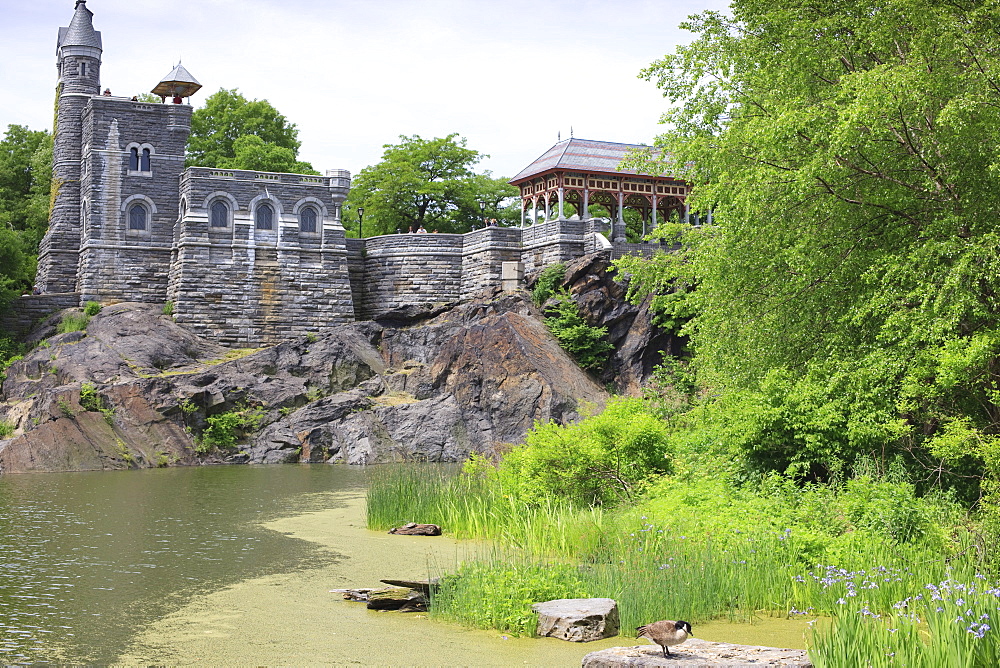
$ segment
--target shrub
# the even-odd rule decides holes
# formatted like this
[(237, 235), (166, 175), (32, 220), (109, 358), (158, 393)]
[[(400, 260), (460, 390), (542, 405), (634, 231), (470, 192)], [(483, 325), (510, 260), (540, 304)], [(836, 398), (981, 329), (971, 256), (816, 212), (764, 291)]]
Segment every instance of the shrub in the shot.
[(162, 314), (168, 316), (172, 316), (174, 312), (174, 303), (171, 301), (167, 301), (162, 308)]
[(106, 406), (104, 401), (97, 392), (95, 387), (92, 383), (84, 382), (81, 386), (80, 399), (79, 403), (84, 410), (102, 413), (106, 422), (110, 425), (113, 425), (115, 412), (113, 407)]
[(569, 353), (583, 369), (599, 369), (605, 363), (608, 353), (614, 348), (605, 338), (607, 334), (607, 328), (588, 325), (580, 314), (579, 309), (567, 292), (559, 293), (553, 315), (546, 315), (545, 325), (558, 340), (561, 347)]
[(243, 407), (232, 411), (212, 416), (206, 418), (207, 426), (200, 437), (196, 451), (204, 453), (213, 448), (228, 449), (233, 448), (243, 437), (259, 428), (264, 416), (264, 409)]
[(97, 314), (102, 310), (102, 305), (95, 301), (87, 301), (84, 307), (84, 314), (89, 317)]
[(525, 443), (512, 449), (500, 463), (497, 473), (503, 485), (525, 503), (536, 503), (548, 496), (579, 504), (607, 504), (631, 498), (636, 487), (649, 476), (669, 472), (671, 464), (667, 432), (663, 422), (651, 414), (642, 400), (631, 398), (612, 400), (603, 412), (573, 425), (537, 424), (527, 436)]
[(15, 428), (14, 425), (6, 421), (0, 420), (0, 438), (6, 438), (12, 434), (13, 434)]
[(555, 293), (565, 278), (565, 265), (561, 263), (557, 263), (544, 268), (538, 278), (532, 292), (532, 299), (535, 304), (539, 306)]

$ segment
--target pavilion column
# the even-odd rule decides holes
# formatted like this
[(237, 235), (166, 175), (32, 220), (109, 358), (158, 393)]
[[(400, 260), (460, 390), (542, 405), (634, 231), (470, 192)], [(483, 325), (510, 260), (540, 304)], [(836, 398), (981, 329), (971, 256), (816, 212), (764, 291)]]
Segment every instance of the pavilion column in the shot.
[(657, 226), (657, 212), (658, 198), (654, 193), (652, 200), (652, 206), (651, 225), (654, 230)]
[(618, 201), (617, 218), (613, 235), (613, 241), (625, 243), (626, 239), (626, 228), (624, 218), (624, 192), (618, 192)]
[(525, 227), (525, 220), (526, 206), (527, 202), (523, 197), (522, 200), (520, 215), (520, 227), (523, 228)]
[(707, 212), (707, 222), (708, 226), (713, 224), (712, 209), (710, 207)]
[(684, 211), (683, 216), (683, 223), (688, 224), (690, 220), (690, 209), (689, 205), (685, 201), (683, 211)]
[(589, 220), (589, 188), (584, 188), (583, 193), (583, 198), (581, 215), (581, 219), (585, 220)]
[(558, 218), (561, 220), (565, 218), (564, 213), (564, 189), (561, 185), (558, 189)]
[(532, 218), (531, 225), (534, 226), (537, 222), (537, 197), (532, 197)]
[(551, 216), (551, 204), (548, 192), (546, 193), (545, 200), (545, 220), (548, 221)]

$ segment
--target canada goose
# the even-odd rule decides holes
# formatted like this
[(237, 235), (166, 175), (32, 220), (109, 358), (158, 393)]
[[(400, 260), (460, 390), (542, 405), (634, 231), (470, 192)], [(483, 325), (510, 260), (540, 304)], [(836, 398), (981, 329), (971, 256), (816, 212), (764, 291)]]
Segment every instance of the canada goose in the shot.
[(677, 645), (684, 642), (689, 636), (693, 634), (691, 625), (685, 621), (662, 620), (637, 628), (637, 638), (645, 637), (662, 646), (664, 657), (671, 656), (667, 646)]

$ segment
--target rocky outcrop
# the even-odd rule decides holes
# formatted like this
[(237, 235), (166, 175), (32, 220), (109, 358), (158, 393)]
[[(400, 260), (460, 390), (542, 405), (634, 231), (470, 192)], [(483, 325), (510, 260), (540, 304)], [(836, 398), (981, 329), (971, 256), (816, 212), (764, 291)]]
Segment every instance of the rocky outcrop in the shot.
[(614, 647), (586, 654), (582, 662), (582, 668), (641, 668), (686, 666), (692, 668), (748, 668), (764, 666), (780, 666), (786, 668), (813, 668), (806, 651), (705, 641), (697, 638), (690, 638), (685, 643), (670, 648), (671, 656), (665, 658), (659, 645), (627, 647)]
[[(322, 337), (307, 337), (259, 350), (230, 350), (195, 336), (150, 305), (122, 304), (107, 307), (91, 319), (86, 331), (52, 336), (7, 370), (0, 407), (0, 419), (16, 427), (12, 437), (0, 442), (0, 472), (43, 470), (85, 470), (215, 462), (342, 462), (358, 464), (397, 460), (462, 461), (470, 451), (489, 452), (522, 438), (535, 421), (572, 422), (585, 405), (602, 406), (607, 397), (603, 389), (573, 363), (544, 328), (537, 310), (523, 294), (491, 296), (456, 306), (389, 313), (378, 321), (341, 325)], [(214, 449), (199, 440), (213, 418), (236, 412), (253, 417), (239, 427), (240, 444), (234, 449)]]
[[(626, 302), (627, 278), (613, 271), (606, 259), (599, 255), (587, 255), (567, 264), (562, 287), (568, 290), (588, 324), (598, 327), (607, 327), (608, 339), (614, 347), (608, 363), (600, 373), (601, 384), (614, 385), (616, 392), (635, 396), (652, 373), (654, 367), (662, 361), (664, 353), (670, 356), (679, 356), (686, 342), (684, 338), (656, 326), (650, 309), (651, 297), (638, 304)], [(530, 287), (537, 274), (527, 280)]]
[(617, 602), (609, 598), (589, 598), (585, 599), (557, 599), (533, 604), (532, 609), (538, 616), (536, 634), (541, 637), (551, 637), (572, 642), (589, 642), (618, 635), (620, 623)]

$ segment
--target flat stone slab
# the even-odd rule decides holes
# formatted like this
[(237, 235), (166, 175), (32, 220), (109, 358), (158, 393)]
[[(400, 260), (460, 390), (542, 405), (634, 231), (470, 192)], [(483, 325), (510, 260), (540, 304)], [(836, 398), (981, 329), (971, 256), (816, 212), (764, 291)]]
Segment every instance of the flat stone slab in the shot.
[(551, 637), (573, 642), (587, 642), (617, 636), (619, 631), (619, 615), (616, 601), (609, 598), (591, 598), (587, 599), (557, 599), (535, 604), (531, 608), (539, 615), (536, 632), (538, 636)]
[(789, 668), (813, 668), (806, 650), (786, 649), (705, 641), (697, 638), (690, 638), (685, 642), (670, 648), (671, 656), (665, 658), (659, 645), (646, 645), (630, 647), (615, 647), (590, 653), (583, 658), (582, 668), (600, 668), (685, 666), (691, 668), (760, 668), (764, 666), (779, 666)]

